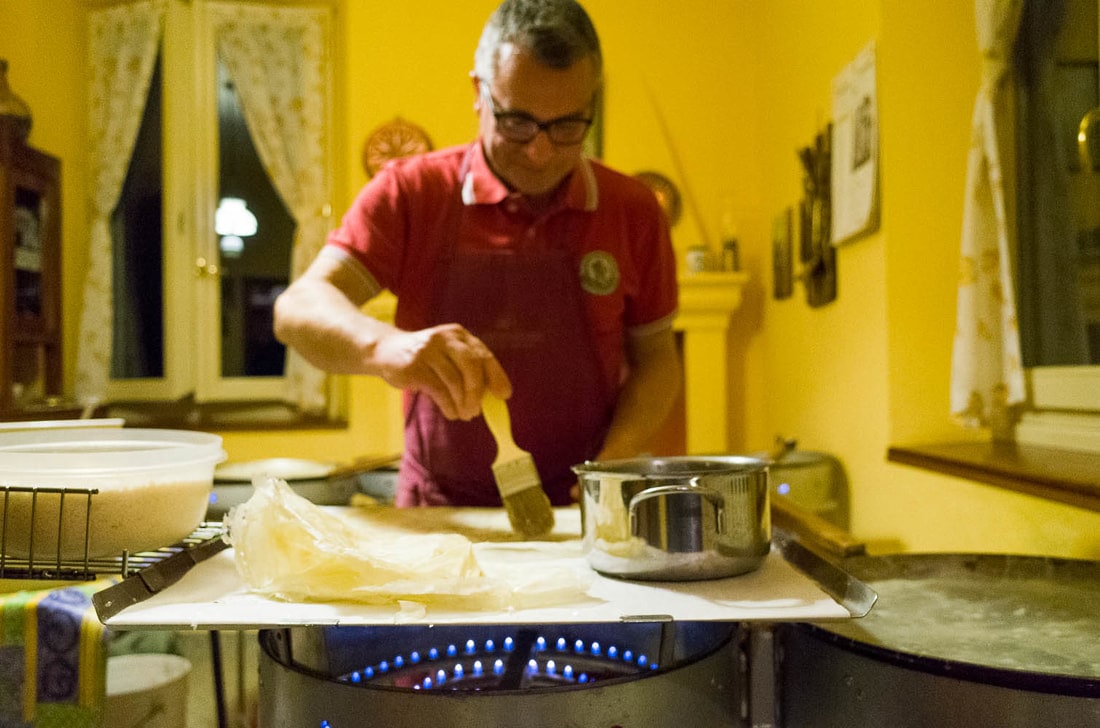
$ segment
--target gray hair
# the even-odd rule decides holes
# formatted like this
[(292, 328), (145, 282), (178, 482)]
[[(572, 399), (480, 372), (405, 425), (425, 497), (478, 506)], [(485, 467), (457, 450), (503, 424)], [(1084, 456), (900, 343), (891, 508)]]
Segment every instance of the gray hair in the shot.
[(502, 46), (512, 44), (532, 54), (542, 63), (551, 68), (566, 69), (587, 56), (593, 58), (597, 79), (602, 75), (602, 55), (596, 31), (585, 9), (574, 0), (505, 0), (491, 16), (485, 26), (475, 53), (474, 74), (486, 83), (492, 83), (497, 69)]

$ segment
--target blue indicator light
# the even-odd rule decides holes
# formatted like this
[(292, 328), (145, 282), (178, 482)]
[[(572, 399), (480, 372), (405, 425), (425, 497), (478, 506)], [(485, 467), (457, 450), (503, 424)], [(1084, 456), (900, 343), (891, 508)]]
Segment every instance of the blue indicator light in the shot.
[(444, 684), (446, 680), (446, 673), (443, 669), (439, 669), (436, 674), (436, 684), (440, 685)]
[(574, 675), (574, 668), (570, 665), (566, 665), (563, 669), (562, 673), (564, 678), (572, 680)]
[(476, 644), (473, 639), (468, 639), (465, 645), (465, 650), (466, 654), (473, 655), (476, 651)]
[(565, 651), (567, 643), (564, 637), (559, 637), (556, 643), (556, 649), (559, 651)]
[(476, 660), (473, 665), (473, 672), (474, 676), (479, 676), (483, 675), (483, 665), (480, 660)]
[(379, 672), (386, 673), (389, 669), (389, 663), (384, 660), (379, 663), (378, 668)]
[(644, 654), (639, 656), (637, 659), (637, 664), (642, 667), (646, 665), (648, 661), (647, 657)]
[(588, 683), (589, 681), (589, 676), (585, 673), (581, 673), (579, 677), (578, 678), (578, 682), (582, 684)]
[(579, 654), (584, 652), (584, 645), (583, 640), (577, 639), (574, 644), (574, 651)]
[(447, 656), (452, 657), (456, 656), (458, 653), (457, 647), (453, 644), (449, 644), (446, 650)]
[(428, 656), (429, 654), (429, 660), (433, 661), (439, 658), (439, 653), (438, 649), (433, 647), (429, 651)]
[(374, 677), (375, 671), (373, 667), (368, 666), (364, 670), (364, 676), (369, 679)]
[(414, 651), (410, 654), (409, 659), (412, 664), (418, 664), (421, 658), (419, 652)]
[(403, 656), (399, 655), (394, 658), (393, 664), (395, 668), (400, 668), (404, 666), (405, 660)]
[(590, 647), (590, 651), (593, 656), (599, 656), (601, 653), (601, 647), (599, 642), (593, 642)]
[(491, 653), (495, 651), (495, 643), (492, 639), (488, 639), (485, 643), (485, 651)]
[(536, 660), (532, 658), (528, 661), (527, 669), (530, 674), (534, 674), (538, 672), (538, 664)]
[(786, 482), (781, 482), (777, 487), (777, 492), (782, 495), (788, 495), (791, 489), (790, 484)]
[(510, 652), (514, 650), (514, 642), (513, 638), (509, 636), (505, 638), (504, 647), (505, 651)]
[(350, 682), (356, 684), (361, 682), (362, 678), (362, 674), (356, 670), (355, 672), (351, 673), (350, 678)]
[(463, 677), (464, 673), (464, 666), (460, 663), (456, 663), (456, 664), (453, 670), (453, 676), (455, 679), (459, 679)]
[(627, 662), (633, 661), (633, 654), (631, 650), (626, 650), (623, 654), (623, 660)]
[(430, 689), (432, 686), (432, 679), (429, 675), (423, 678), (422, 685), (424, 689)]
[(551, 675), (556, 673), (556, 664), (554, 660), (548, 660), (546, 664), (546, 673)]
[(539, 636), (536, 641), (536, 647), (538, 651), (545, 651), (547, 644), (545, 639), (543, 636)]
[(614, 659), (618, 657), (618, 648), (612, 644), (608, 649), (607, 653), (608, 657)]
[(493, 674), (499, 676), (504, 673), (504, 664), (503, 660), (498, 659), (494, 662), (493, 669)]

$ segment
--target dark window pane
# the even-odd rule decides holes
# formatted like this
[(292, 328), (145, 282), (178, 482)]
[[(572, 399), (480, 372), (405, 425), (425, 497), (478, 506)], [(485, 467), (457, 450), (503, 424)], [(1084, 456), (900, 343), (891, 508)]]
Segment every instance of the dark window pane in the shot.
[(284, 370), (285, 347), (275, 339), (272, 328), (272, 307), (275, 296), (285, 288), (289, 280), (292, 242), (296, 226), (288, 210), (265, 172), (245, 122), (236, 89), (220, 59), (218, 66), (219, 160), (219, 199), (239, 198), (256, 218), (256, 234), (220, 237), (222, 336), (222, 377), (281, 376)]
[(159, 56), (154, 71), (144, 114), (120, 200), (110, 219), (113, 244), (113, 304), (114, 308), (111, 376), (116, 379), (139, 378), (161, 378), (165, 375), (163, 313), (163, 262), (161, 104), (162, 86), (161, 65)]
[[(1022, 354), (1025, 366), (1072, 366), (1100, 364), (1100, 170), (1100, 155), (1093, 153), (1087, 163), (1080, 155), (1078, 137), (1084, 116), (1100, 104), (1097, 53), (1097, 6), (1095, 0), (1062, 4), (1026, 3), (1017, 48), (1017, 144), (1016, 175), (1018, 182), (1017, 295)], [(1088, 128), (1087, 140), (1100, 152), (1100, 120)]]

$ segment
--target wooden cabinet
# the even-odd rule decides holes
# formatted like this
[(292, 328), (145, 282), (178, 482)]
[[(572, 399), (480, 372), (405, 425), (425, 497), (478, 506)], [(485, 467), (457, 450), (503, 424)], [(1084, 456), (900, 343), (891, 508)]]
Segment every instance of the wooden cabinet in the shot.
[(61, 165), (58, 159), (25, 145), (17, 136), (15, 125), (10, 118), (0, 116), (0, 297), (0, 420), (25, 419), (29, 411), (62, 394), (62, 361), (60, 241), (61, 219), (60, 196)]

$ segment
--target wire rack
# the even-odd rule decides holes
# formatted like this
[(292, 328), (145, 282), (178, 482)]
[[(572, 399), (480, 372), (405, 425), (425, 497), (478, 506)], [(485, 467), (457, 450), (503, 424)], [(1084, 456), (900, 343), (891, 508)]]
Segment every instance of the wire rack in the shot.
[[(103, 575), (128, 576), (221, 534), (223, 530), (222, 522), (204, 522), (180, 542), (149, 551), (135, 552), (124, 551), (114, 556), (90, 558), (88, 554), (91, 533), (92, 503), (99, 489), (60, 488), (0, 485), (0, 579), (19, 579), (53, 581), (91, 581)], [(13, 494), (22, 499), (25, 495), (30, 497), (30, 516), (29, 541), (19, 549), (9, 549), (9, 517)], [(84, 533), (68, 537), (70, 541), (83, 542), (83, 558), (63, 557), (62, 526), (65, 522), (67, 509), (70, 516), (75, 509), (77, 519), (84, 518)], [(41, 533), (38, 522), (43, 511), (49, 511), (48, 522), (58, 521), (56, 540), (50, 548), (35, 548), (36, 534)], [(72, 553), (73, 549), (65, 547), (64, 552)], [(19, 555), (8, 556), (9, 551)]]

